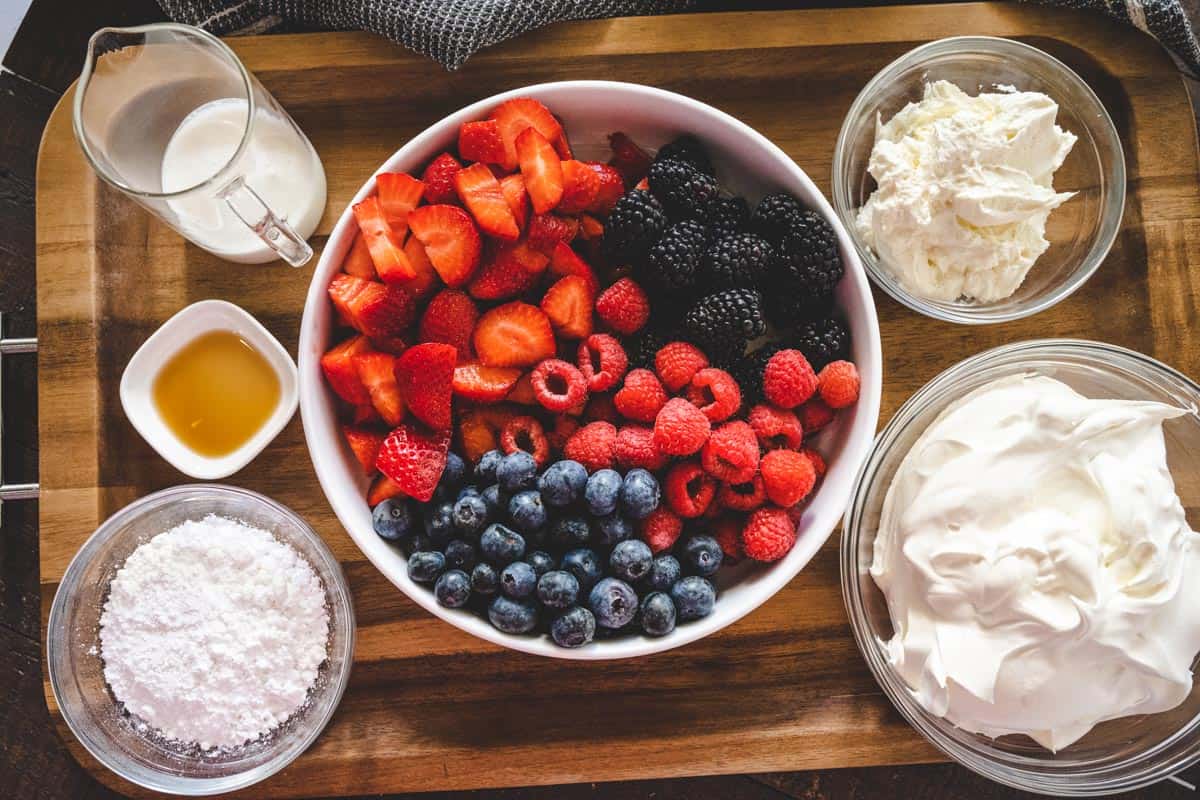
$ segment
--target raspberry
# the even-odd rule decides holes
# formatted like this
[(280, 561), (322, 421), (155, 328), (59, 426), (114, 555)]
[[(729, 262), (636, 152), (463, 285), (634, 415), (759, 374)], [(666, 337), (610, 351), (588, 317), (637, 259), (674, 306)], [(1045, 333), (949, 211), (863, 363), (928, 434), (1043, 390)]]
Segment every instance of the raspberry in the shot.
[(814, 397), (798, 409), (797, 414), (801, 422), (805, 435), (811, 435), (825, 427), (833, 421), (834, 412), (820, 397)]
[(550, 454), (548, 441), (541, 423), (532, 417), (526, 416), (517, 416), (505, 423), (502, 429), (500, 440), (501, 447), (506, 454), (522, 450), (531, 454), (539, 468), (547, 462)]
[(671, 455), (689, 455), (700, 450), (709, 437), (711, 430), (711, 424), (706, 416), (696, 406), (682, 398), (675, 398), (668, 401), (657, 414), (654, 424), (655, 443), (661, 452)]
[(802, 448), (799, 452), (810, 460), (813, 466), (815, 475), (818, 480), (824, 477), (827, 467), (826, 463), (822, 456), (815, 450), (810, 448)]
[(613, 400), (617, 411), (627, 419), (648, 423), (653, 423), (668, 399), (667, 395), (657, 377), (649, 370), (635, 369), (626, 374), (624, 385), (614, 396)]
[(629, 362), (625, 350), (616, 338), (607, 334), (592, 334), (579, 344), (577, 355), (577, 363), (587, 383), (588, 390), (592, 392), (604, 392), (617, 385), (628, 369)]
[(784, 508), (791, 507), (805, 498), (812, 491), (816, 478), (815, 471), (811, 460), (801, 453), (789, 450), (772, 450), (762, 458), (760, 470), (766, 492), (772, 503)]
[(562, 412), (582, 402), (587, 394), (587, 386), (584, 376), (574, 365), (559, 359), (547, 359), (540, 362), (530, 375), (536, 399), (545, 409), (556, 412)]
[(680, 516), (686, 518), (696, 518), (704, 514), (714, 499), (717, 487), (716, 481), (695, 461), (687, 461), (675, 464), (667, 473), (664, 481), (666, 502), (670, 509)]
[(573, 418), (565, 415), (555, 415), (553, 429), (546, 434), (549, 443), (554, 452), (562, 453), (569, 437), (573, 435), (580, 427), (580, 423)]
[(794, 412), (765, 404), (758, 404), (751, 409), (747, 420), (758, 438), (760, 444), (766, 451), (780, 448), (791, 449), (799, 448), (802, 444), (804, 430), (799, 419)]
[(763, 387), (766, 399), (778, 407), (791, 409), (802, 404), (812, 397), (817, 388), (817, 377), (808, 361), (799, 350), (788, 349), (780, 351), (771, 357), (764, 370)]
[(631, 335), (643, 327), (650, 318), (650, 303), (642, 287), (629, 278), (621, 278), (602, 292), (596, 301), (596, 311), (601, 320), (614, 330), (625, 335)]
[(733, 421), (725, 424), (714, 430), (701, 451), (701, 462), (705, 471), (719, 480), (729, 483), (740, 483), (752, 480), (759, 465), (759, 446), (753, 430), (745, 421)]
[(794, 546), (796, 539), (796, 527), (786, 511), (778, 508), (770, 507), (760, 509), (752, 513), (742, 531), (742, 543), (744, 552), (748, 557), (760, 561), (776, 561), (785, 556)]
[(720, 422), (732, 416), (741, 405), (742, 400), (740, 390), (737, 383), (729, 373), (723, 370), (714, 368), (703, 368), (694, 375), (685, 392), (687, 399), (699, 408), (711, 422)]
[(613, 396), (609, 394), (597, 394), (591, 396), (583, 410), (583, 418), (585, 422), (605, 421), (617, 425), (621, 420), (613, 401)]
[(598, 421), (585, 425), (568, 438), (563, 450), (565, 457), (579, 462), (590, 472), (612, 467), (614, 460), (614, 452), (617, 430), (610, 422)]
[(628, 425), (619, 429), (614, 449), (614, 456), (618, 465), (625, 469), (638, 467), (652, 471), (663, 470), (669, 459), (655, 447), (652, 428), (636, 425)]
[(665, 386), (672, 392), (677, 392), (689, 383), (698, 371), (709, 366), (709, 362), (705, 354), (694, 345), (682, 341), (670, 343), (661, 348), (655, 356), (655, 370)]
[(848, 361), (833, 361), (823, 368), (818, 376), (818, 390), (821, 398), (830, 408), (838, 409), (847, 407), (855, 403), (858, 398), (860, 389), (860, 376), (854, 364)]
[(743, 523), (739, 516), (724, 515), (712, 527), (712, 534), (720, 546), (724, 555), (723, 564), (735, 564), (744, 556), (741, 540), (741, 532)]
[(683, 521), (679, 516), (666, 507), (660, 506), (650, 513), (640, 524), (640, 538), (647, 543), (654, 554), (669, 550), (675, 543), (682, 531)]
[(717, 502), (721, 507), (732, 510), (747, 511), (755, 510), (766, 503), (767, 498), (763, 481), (761, 475), (756, 475), (748, 482), (737, 484), (724, 484), (718, 492)]

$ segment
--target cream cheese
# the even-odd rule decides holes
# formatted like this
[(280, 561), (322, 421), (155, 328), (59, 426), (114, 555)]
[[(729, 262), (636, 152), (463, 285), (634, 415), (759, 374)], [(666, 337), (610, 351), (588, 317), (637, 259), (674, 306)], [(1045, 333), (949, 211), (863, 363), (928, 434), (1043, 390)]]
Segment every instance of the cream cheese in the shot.
[(1085, 398), (1054, 378), (1022, 375), (999, 379), (970, 393), (946, 409), (918, 439), (897, 470), (884, 502), (870, 573), (886, 597), (895, 633), (887, 645), (889, 659), (924, 708), (961, 728), (991, 737), (1025, 733), (1050, 750), (1065, 748), (1103, 720), (1166, 711), (1182, 703), (1192, 688), (1191, 664), (1200, 646), (1200, 536), (1190, 528), (1167, 466), (1162, 422), (1190, 412), (1160, 403)]
[(874, 250), (882, 263), (910, 293), (932, 300), (992, 302), (1012, 296), (1049, 244), (1044, 234), (1049, 213), (1074, 195), (1052, 189), (1052, 175), (1062, 164), (1078, 138), (1055, 124), (1059, 105), (1043, 93), (1006, 91), (970, 96), (947, 80), (926, 84), (922, 101), (908, 104), (886, 123), (877, 118), (875, 142), (867, 166), (878, 187), (860, 210), (855, 224), (865, 243)]

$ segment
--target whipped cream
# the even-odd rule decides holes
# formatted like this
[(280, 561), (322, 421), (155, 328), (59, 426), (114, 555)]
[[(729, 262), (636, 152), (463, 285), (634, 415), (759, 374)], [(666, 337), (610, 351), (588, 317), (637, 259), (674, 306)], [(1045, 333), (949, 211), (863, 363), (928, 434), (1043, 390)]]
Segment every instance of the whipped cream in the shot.
[(908, 104), (885, 124), (877, 118), (875, 142), (867, 166), (878, 187), (858, 213), (856, 225), (864, 241), (909, 292), (931, 300), (993, 302), (1011, 296), (1049, 244), (1044, 234), (1049, 213), (1074, 195), (1052, 190), (1052, 178), (1078, 138), (1055, 124), (1058, 106), (1049, 96), (1036, 92), (1003, 91), (969, 96), (952, 83), (941, 81), (925, 85), (922, 101)]
[(1190, 666), (1200, 646), (1200, 535), (1190, 529), (1167, 466), (1162, 422), (1190, 412), (1161, 403), (1088, 399), (1051, 377), (1016, 375), (987, 384), (950, 405), (919, 438), (898, 468), (884, 502), (870, 573), (886, 597), (895, 633), (887, 645), (888, 657), (922, 706), (961, 728), (991, 737), (1025, 733), (1051, 751), (1071, 745), (1102, 720), (1167, 711), (1183, 702), (1193, 685)]

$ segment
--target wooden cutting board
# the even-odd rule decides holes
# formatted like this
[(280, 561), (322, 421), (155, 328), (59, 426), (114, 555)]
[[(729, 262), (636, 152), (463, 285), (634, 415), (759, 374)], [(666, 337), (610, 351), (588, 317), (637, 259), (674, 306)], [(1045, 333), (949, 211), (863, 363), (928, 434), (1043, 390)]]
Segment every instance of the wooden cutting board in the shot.
[[(482, 53), (455, 74), (370, 34), (348, 33), (233, 39), (230, 44), (311, 137), (328, 170), (329, 202), (313, 245), (319, 250), (346, 201), (375, 167), (412, 135), (468, 102), (521, 85), (560, 79), (607, 78), (651, 84), (693, 96), (739, 117), (786, 149), (828, 194), (834, 139), (853, 97), (876, 71), (918, 43), (964, 32), (1017, 37), (1057, 55), (1091, 83), (1115, 120), (1126, 146), (1130, 189), (1122, 231), (1105, 265), (1077, 295), (1033, 319), (983, 328), (953, 326), (918, 316), (876, 292), (886, 364), (882, 422), (915, 390), (950, 364), (983, 349), (1016, 340), (1054, 335), (1106, 340), (1154, 355), (1193, 375), (1200, 374), (1200, 349), (1191, 340), (1199, 288), (1187, 265), (1200, 262), (1200, 200), (1195, 124), (1184, 86), (1165, 53), (1149, 37), (1096, 16), (1015, 4), (984, 4), (633, 18), (556, 25)], [(516, 654), (472, 638), (417, 608), (368, 564), (338, 524), (316, 482), (297, 416), (277, 441), (231, 482), (274, 496), (307, 518), (342, 561), (352, 587), (359, 625), (355, 669), (341, 708), (315, 746), (282, 773), (243, 794), (255, 797), (322, 796), (938, 761), (939, 754), (910, 729), (879, 692), (851, 638), (838, 587), (837, 536), (793, 582), (756, 612), (709, 639), (658, 656), (619, 663), (564, 662)], [(72, 137), (69, 92), (45, 129), (37, 178), (42, 613), (46, 615), (67, 561), (103, 518), (142, 494), (188, 480), (168, 467), (138, 436), (120, 410), (117, 387), (125, 361), (158, 324), (187, 303), (215, 296), (238, 302), (265, 323), (294, 352), (309, 269), (227, 264), (190, 245), (94, 179)], [(104, 782), (139, 795), (89, 758), (62, 723), (47, 683), (46, 699), (63, 737), (80, 761)]]

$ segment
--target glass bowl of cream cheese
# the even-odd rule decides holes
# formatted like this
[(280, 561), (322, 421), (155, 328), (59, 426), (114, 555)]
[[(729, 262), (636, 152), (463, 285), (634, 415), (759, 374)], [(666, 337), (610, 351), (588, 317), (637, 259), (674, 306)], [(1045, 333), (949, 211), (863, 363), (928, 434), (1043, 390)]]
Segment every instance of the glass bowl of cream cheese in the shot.
[(853, 239), (871, 279), (901, 304), (933, 318), (965, 324), (999, 323), (1029, 316), (1058, 303), (1080, 287), (1102, 263), (1117, 235), (1124, 208), (1126, 173), (1121, 141), (1106, 108), (1083, 79), (1055, 57), (1028, 45), (1004, 38), (969, 36), (939, 40), (912, 50), (883, 69), (862, 90), (848, 112), (837, 140), (832, 171), (833, 206)]
[(1019, 789), (1061, 796), (1091, 796), (1131, 790), (1166, 778), (1200, 759), (1200, 686), (1193, 677), (1200, 645), (1200, 581), (1200, 385), (1148, 356), (1108, 344), (1073, 340), (1039, 340), (1008, 345), (979, 354), (948, 369), (912, 396), (885, 427), (860, 472), (845, 519), (840, 554), (843, 593), (855, 637), (874, 676), (895, 706), (917, 730), (953, 759), (988, 778)]

